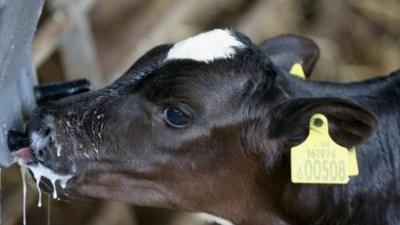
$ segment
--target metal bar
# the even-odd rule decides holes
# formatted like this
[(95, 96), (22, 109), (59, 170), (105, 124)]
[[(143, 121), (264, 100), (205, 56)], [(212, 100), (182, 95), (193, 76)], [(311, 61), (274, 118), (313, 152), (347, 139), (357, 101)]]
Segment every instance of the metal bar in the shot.
[(59, 45), (64, 36), (67, 34), (71, 27), (72, 20), (70, 14), (64, 11), (58, 11), (48, 18), (43, 26), (39, 29), (33, 42), (32, 49), (32, 57), (33, 65), (37, 68), (45, 61), (46, 61)]
[(85, 0), (83, 1), (69, 1), (68, 5), (58, 6), (59, 10), (55, 10), (52, 14), (39, 29), (33, 41), (32, 48), (32, 57), (33, 65), (37, 68), (50, 57), (51, 54), (59, 47), (61, 42), (71, 29), (77, 15), (81, 14), (88, 11), (95, 3), (95, 0)]
[(37, 39), (35, 39), (33, 47), (34, 57), (34, 63), (37, 67), (48, 58), (55, 49), (60, 48), (61, 58), (66, 80), (73, 80), (84, 77), (88, 78), (94, 87), (98, 88), (104, 85), (104, 80), (98, 63), (97, 54), (92, 35), (87, 11), (93, 6), (96, 0), (85, 0), (81, 1), (77, 0), (51, 0), (49, 6), (55, 12), (48, 23), (38, 32)]
[(104, 85), (103, 77), (100, 71), (95, 47), (90, 27), (89, 21), (86, 14), (79, 14), (81, 15), (76, 15), (75, 22), (71, 30), (62, 41), (60, 44), (60, 51), (64, 72), (65, 72), (64, 77), (67, 80), (75, 80), (84, 77), (90, 81), (94, 88), (98, 88)]
[(49, 194), (47, 197), (47, 211), (46, 209), (47, 213), (47, 225), (51, 225), (51, 204), (52, 198)]

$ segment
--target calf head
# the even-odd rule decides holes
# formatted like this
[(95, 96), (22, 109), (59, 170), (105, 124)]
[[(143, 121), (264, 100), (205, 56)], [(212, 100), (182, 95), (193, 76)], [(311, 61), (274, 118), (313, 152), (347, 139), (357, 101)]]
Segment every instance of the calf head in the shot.
[[(291, 99), (282, 87), (275, 82), (276, 77), (285, 73), (285, 55), (275, 49), (279, 57), (271, 53), (270, 58), (280, 60), (272, 60), (242, 34), (229, 30), (216, 29), (174, 44), (162, 45), (151, 50), (141, 58), (121, 77), (108, 87), (57, 101), (38, 108), (33, 115), (28, 127), (34, 159), (27, 166), (32, 168), (41, 165), (56, 174), (72, 175), (65, 188), (58, 187), (58, 192), (67, 195), (119, 200), (140, 205), (209, 212), (236, 222), (245, 221), (255, 212), (262, 210), (277, 211), (282, 186), (289, 182), (289, 166), (285, 160), (291, 146), (304, 139), (307, 134), (309, 118), (315, 113), (324, 113), (330, 121), (330, 131), (336, 141), (346, 146), (355, 146), (364, 140), (372, 131), (375, 121), (373, 116), (366, 110), (348, 101), (332, 98)], [(303, 51), (289, 53), (287, 60), (306, 56)], [(280, 42), (274, 47), (285, 49), (285, 42)], [(42, 178), (43, 188), (47, 181)]]

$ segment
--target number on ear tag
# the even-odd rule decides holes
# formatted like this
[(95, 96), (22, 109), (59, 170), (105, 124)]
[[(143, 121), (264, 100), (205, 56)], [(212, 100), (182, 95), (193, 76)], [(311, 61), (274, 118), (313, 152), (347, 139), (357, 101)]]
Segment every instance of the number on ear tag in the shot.
[(349, 180), (349, 170), (348, 172), (349, 154), (347, 148), (341, 146), (333, 141), (329, 134), (328, 120), (323, 114), (315, 114), (310, 118), (309, 132), (308, 136), (304, 142), (297, 146), (292, 147), (291, 152), (291, 178), (293, 183), (333, 184), (346, 184)]

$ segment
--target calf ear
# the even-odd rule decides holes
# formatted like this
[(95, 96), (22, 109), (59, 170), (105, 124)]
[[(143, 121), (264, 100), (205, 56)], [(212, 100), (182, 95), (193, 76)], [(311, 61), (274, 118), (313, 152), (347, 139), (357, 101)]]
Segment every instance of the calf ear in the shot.
[(370, 136), (377, 124), (375, 116), (367, 110), (360, 106), (349, 101), (336, 98), (312, 98), (310, 99), (301, 99), (291, 100), (274, 108), (271, 114), (271, 121), (268, 127), (268, 135), (269, 139), (274, 139), (283, 144), (292, 146), (297, 145), (304, 141), (308, 135), (310, 118), (317, 113), (321, 113), (327, 117), (329, 125), (329, 133), (333, 140), (337, 143), (348, 148), (358, 145), (364, 141)]
[(160, 67), (164, 62), (167, 56), (168, 52), (173, 45), (171, 44), (163, 44), (165, 45), (160, 45), (150, 50), (136, 61), (127, 71), (125, 74), (135, 75), (136, 76), (141, 77)]
[(266, 40), (259, 45), (260, 49), (270, 58), (274, 65), (283, 69), (290, 72), (291, 67), (296, 63), (300, 63), (302, 66), (306, 77), (309, 77), (319, 57), (319, 49), (315, 42), (310, 39), (303, 37), (295, 35), (283, 35), (270, 39)]

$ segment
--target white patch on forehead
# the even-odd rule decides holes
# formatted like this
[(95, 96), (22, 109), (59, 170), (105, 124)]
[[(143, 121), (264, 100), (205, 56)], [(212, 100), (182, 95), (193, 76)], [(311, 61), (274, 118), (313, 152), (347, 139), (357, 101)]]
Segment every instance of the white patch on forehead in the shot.
[(216, 59), (232, 58), (236, 52), (236, 48), (244, 48), (245, 46), (242, 42), (238, 41), (233, 35), (231, 31), (227, 30), (220, 29), (216, 29), (195, 36), (179, 42), (174, 45), (169, 51), (166, 60), (177, 59), (189, 59), (193, 60), (198, 61), (210, 62)]
[(210, 214), (204, 213), (197, 213), (193, 215), (198, 218), (198, 219), (207, 223), (216, 223), (220, 225), (234, 225), (233, 223), (225, 219), (218, 217), (215, 216)]

